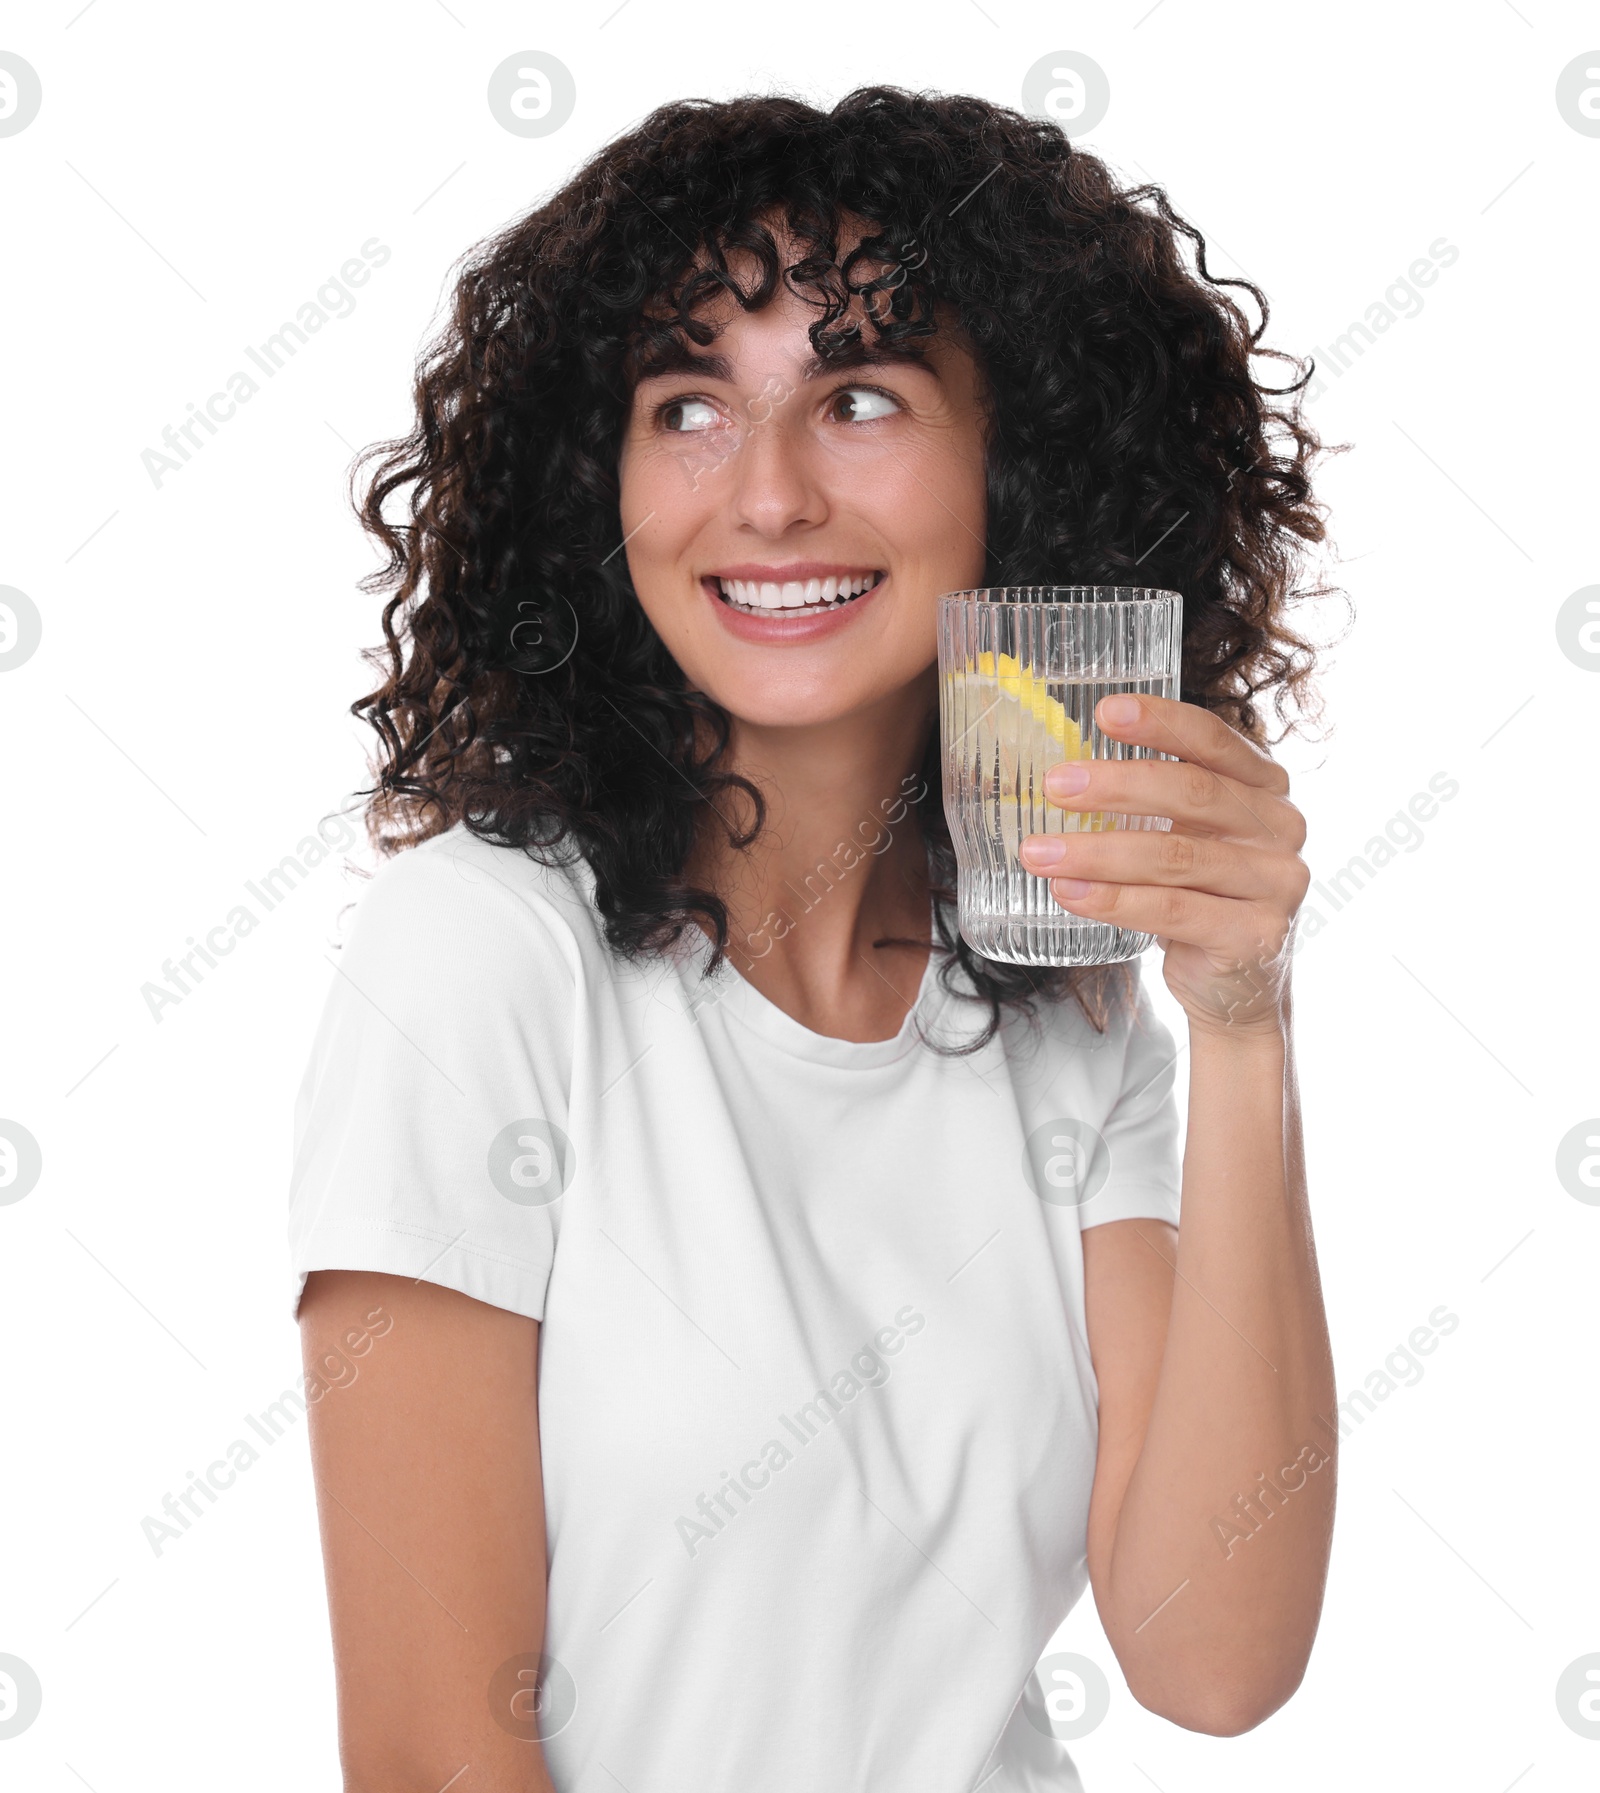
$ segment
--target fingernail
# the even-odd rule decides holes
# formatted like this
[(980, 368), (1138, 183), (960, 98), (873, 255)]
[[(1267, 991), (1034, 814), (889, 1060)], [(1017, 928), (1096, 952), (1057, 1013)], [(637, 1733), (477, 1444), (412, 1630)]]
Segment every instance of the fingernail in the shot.
[(1048, 768), (1045, 777), (1045, 788), (1047, 796), (1062, 797), (1073, 795), (1085, 789), (1089, 783), (1090, 773), (1088, 767), (1081, 764), (1063, 763)]
[(1105, 720), (1120, 724), (1131, 723), (1138, 718), (1140, 706), (1136, 697), (1124, 693), (1106, 698), (1101, 705), (1101, 711)]
[(1061, 895), (1070, 899), (1081, 898), (1091, 890), (1091, 881), (1075, 878), (1058, 878), (1053, 881), (1053, 889)]
[(1027, 837), (1021, 846), (1021, 855), (1029, 864), (1043, 868), (1058, 864), (1066, 857), (1067, 843), (1062, 837), (1045, 835)]

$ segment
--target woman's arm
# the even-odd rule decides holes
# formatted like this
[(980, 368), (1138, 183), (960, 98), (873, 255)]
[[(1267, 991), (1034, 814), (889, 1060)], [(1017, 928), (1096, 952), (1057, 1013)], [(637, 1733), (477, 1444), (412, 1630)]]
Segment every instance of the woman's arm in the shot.
[(538, 1431), (536, 1322), (431, 1283), (377, 1273), (321, 1270), (309, 1276), (299, 1315), (308, 1380), (346, 1349), (347, 1334), (365, 1331), (354, 1380), (339, 1383), (326, 1367), (320, 1379), (333, 1384), (311, 1407), (310, 1430), (337, 1674), (341, 1760), (347, 1793), (553, 1793), (539, 1743), (513, 1735), (491, 1713), (491, 1681), (512, 1658), (536, 1659), (543, 1640), (546, 1584), (545, 1528)]
[(1050, 768), (1045, 790), (1063, 808), (1168, 818), (1170, 829), (1082, 830), (1028, 838), (1022, 857), (1070, 911), (1154, 934), (1164, 950), (1163, 978), (1190, 1021), (1190, 1090), (1179, 1229), (1130, 1219), (1087, 1230), (1084, 1251), (1091, 1352), (1101, 1387), (1102, 1436), (1090, 1517), (1089, 1570), (1103, 1624), (1136, 1698), (1186, 1727), (1230, 1735), (1257, 1725), (1291, 1695), (1304, 1673), (1320, 1611), (1334, 1511), (1333, 1368), (1312, 1237), (1292, 1048), (1290, 977), (1294, 918), (1309, 886), (1305, 819), (1289, 798), (1289, 776), (1264, 750), (1207, 709), (1160, 696), (1128, 694), (1101, 699), (1096, 716), (1104, 732), (1172, 758), (1082, 761)]
[(1196, 1032), (1192, 1038), (1188, 1129), (1183, 1168), (1181, 1229), (1147, 1219), (1106, 1223), (1083, 1234), (1088, 1327), (1101, 1398), (1101, 1437), (1090, 1515), (1088, 1561), (1098, 1611), (1129, 1685), (1142, 1704), (1187, 1728), (1228, 1736), (1256, 1726), (1290, 1697), (1304, 1673), (1319, 1618), (1333, 1526), (1335, 1440), (1326, 1421), (1334, 1401), (1333, 1371), (1312, 1242), (1289, 1031), (1276, 1035)]

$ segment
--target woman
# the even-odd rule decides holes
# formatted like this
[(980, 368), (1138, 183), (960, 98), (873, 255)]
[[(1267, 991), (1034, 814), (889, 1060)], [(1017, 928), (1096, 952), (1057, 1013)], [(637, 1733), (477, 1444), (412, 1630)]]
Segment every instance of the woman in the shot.
[[(1076, 1789), (1065, 1745), (1077, 1689), (1032, 1670), (1086, 1581), (1134, 1697), (1183, 1727), (1231, 1736), (1276, 1710), (1301, 1680), (1320, 1610), (1332, 1518), (1331, 1366), (1306, 1200), (1290, 1039), (1289, 934), (1308, 879), (1287, 777), (1263, 749), (1255, 694), (1303, 690), (1311, 657), (1286, 622), (1301, 547), (1323, 533), (1306, 477), (1314, 436), (1252, 373), (1257, 340), (1158, 189), (1128, 192), (1053, 127), (980, 101), (866, 88), (825, 113), (787, 97), (666, 105), (470, 259), (417, 384), (418, 423), (375, 472), (361, 514), (389, 553), (382, 686), (356, 705), (383, 742), (368, 824), (385, 855), (341, 959), (298, 1108), (293, 1228), (348, 1789)], [(1184, 701), (1102, 702), (1101, 728), (1176, 758), (1094, 764), (1060, 804), (1171, 817), (1173, 828), (1034, 839), (1027, 862), (1068, 910), (1156, 932), (1167, 986), (1188, 1016), (1190, 1112), (1179, 1193), (1173, 1041), (1130, 965), (1045, 973), (981, 960), (956, 935), (937, 767), (935, 599), (954, 588), (1047, 580), (1162, 585), (1185, 594)], [(1028, 1154), (1067, 1119), (1099, 1141), (1093, 1199), (1063, 1204)]]

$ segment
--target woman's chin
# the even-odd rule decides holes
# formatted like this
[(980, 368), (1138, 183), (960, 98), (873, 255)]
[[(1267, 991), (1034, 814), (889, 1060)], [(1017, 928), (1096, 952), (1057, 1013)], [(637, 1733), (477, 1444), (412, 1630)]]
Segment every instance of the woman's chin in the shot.
[(732, 675), (714, 684), (701, 685), (743, 729), (769, 731), (801, 731), (833, 727), (856, 711), (870, 707), (880, 694), (874, 692), (810, 687), (809, 682), (797, 689), (791, 681), (781, 685)]

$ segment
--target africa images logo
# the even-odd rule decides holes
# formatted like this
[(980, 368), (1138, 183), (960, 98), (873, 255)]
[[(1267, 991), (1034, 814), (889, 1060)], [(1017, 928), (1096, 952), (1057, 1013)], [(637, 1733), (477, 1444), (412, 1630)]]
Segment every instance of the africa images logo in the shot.
[(225, 390), (214, 391), (201, 406), (189, 401), (187, 417), (175, 427), (169, 423), (162, 430), (159, 447), (142, 449), (140, 459), (157, 490), (167, 476), (181, 470), (240, 409), (262, 389), (256, 374), (269, 381), (330, 322), (348, 317), (358, 305), (352, 289), (366, 285), (373, 271), (387, 264), (393, 252), (376, 237), (370, 237), (303, 304), (259, 345), (245, 345), (243, 352), (255, 372), (241, 367), (225, 379)]

